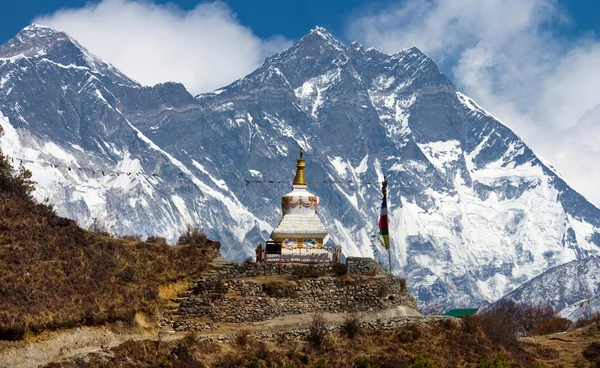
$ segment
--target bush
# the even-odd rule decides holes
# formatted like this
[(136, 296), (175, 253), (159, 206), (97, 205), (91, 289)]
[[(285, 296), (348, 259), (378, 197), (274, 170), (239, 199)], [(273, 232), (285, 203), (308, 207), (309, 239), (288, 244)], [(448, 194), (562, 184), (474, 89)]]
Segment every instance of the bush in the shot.
[(433, 363), (429, 362), (425, 357), (420, 354), (416, 354), (410, 367), (411, 368), (438, 368), (438, 366)]
[(211, 298), (214, 300), (221, 299), (227, 294), (228, 290), (228, 288), (222, 278), (219, 277), (219, 278), (212, 282), (210, 286), (211, 290), (212, 288), (212, 293)]
[(190, 244), (191, 245), (204, 245), (208, 240), (206, 236), (202, 231), (200, 227), (196, 226), (188, 226), (185, 232), (179, 238), (177, 242), (178, 245)]
[(345, 319), (342, 325), (342, 330), (348, 338), (352, 339), (356, 336), (362, 332), (360, 317), (356, 314), (349, 314)]
[(596, 313), (596, 314), (580, 319), (575, 323), (575, 327), (577, 328), (581, 328), (591, 324), (596, 323), (600, 325), (600, 313)]
[(309, 327), (309, 331), (306, 338), (310, 345), (314, 348), (321, 348), (325, 341), (327, 336), (327, 328), (325, 319), (322, 313), (317, 312), (313, 316)]
[(550, 320), (541, 322), (532, 329), (529, 334), (530, 336), (541, 335), (546, 335), (561, 332), (567, 331), (573, 324), (570, 320), (563, 318), (555, 318)]
[(367, 368), (371, 367), (371, 363), (370, 358), (366, 357), (360, 357), (356, 359), (353, 366), (356, 368)]
[(465, 333), (469, 334), (473, 334), (477, 332), (480, 328), (480, 326), (479, 319), (477, 315), (466, 315), (462, 317), (461, 316), (462, 324), (462, 331)]
[(396, 336), (397, 340), (401, 343), (411, 343), (417, 341), (421, 337), (422, 333), (419, 327), (413, 324), (404, 327), (396, 331)]
[(234, 338), (235, 343), (240, 347), (246, 347), (250, 341), (250, 335), (249, 331), (245, 329), (241, 329), (236, 332)]
[(123, 235), (121, 238), (125, 240), (134, 241), (141, 241), (142, 236), (140, 235)]
[(147, 243), (161, 245), (167, 245), (167, 242), (165, 238), (164, 237), (154, 236), (149, 236), (146, 241)]
[[(9, 195), (14, 195), (27, 200), (32, 200), (32, 196), (31, 194), (35, 189), (35, 182), (31, 179), (32, 175), (31, 171), (25, 169), (22, 163), (17, 170), (12, 166), (10, 158), (6, 156), (0, 151), (0, 193), (5, 193)], [(2, 134), (2, 130), (0, 127), (0, 135)]]
[(600, 343), (598, 342), (593, 342), (587, 346), (583, 351), (582, 354), (586, 360), (590, 361), (591, 362), (596, 363), (596, 366), (600, 366)]
[(500, 352), (493, 357), (490, 357), (485, 353), (479, 360), (476, 368), (511, 368), (511, 364), (506, 358), (503, 353)]

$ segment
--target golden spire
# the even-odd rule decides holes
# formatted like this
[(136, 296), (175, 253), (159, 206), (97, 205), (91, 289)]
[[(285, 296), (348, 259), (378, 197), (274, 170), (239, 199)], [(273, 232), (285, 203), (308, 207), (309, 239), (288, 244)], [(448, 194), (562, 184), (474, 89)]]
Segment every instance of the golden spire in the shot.
[(300, 153), (300, 157), (297, 161), (297, 170), (293, 184), (294, 185), (306, 185), (306, 181), (304, 171), (305, 165), (306, 167), (305, 161), (303, 158), (303, 151), (301, 148)]

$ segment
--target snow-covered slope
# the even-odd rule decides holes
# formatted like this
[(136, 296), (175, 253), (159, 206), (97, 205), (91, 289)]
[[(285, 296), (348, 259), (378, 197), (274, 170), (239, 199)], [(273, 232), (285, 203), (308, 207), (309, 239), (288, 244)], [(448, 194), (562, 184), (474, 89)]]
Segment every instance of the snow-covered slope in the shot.
[(589, 319), (593, 318), (600, 313), (600, 295), (595, 295), (593, 297), (581, 300), (573, 304), (566, 307), (560, 311), (560, 316), (564, 318), (570, 319), (571, 321), (576, 322), (583, 319)]
[[(171, 83), (152, 87), (142, 87), (93, 55), (64, 33), (37, 24), (26, 28), (0, 49), (0, 123), (6, 132), (0, 139), (0, 146), (4, 152), (16, 158), (25, 159), (37, 182), (36, 197), (41, 200), (47, 198), (61, 214), (77, 220), (84, 227), (97, 218), (112, 232), (122, 234), (161, 235), (173, 242), (188, 225), (199, 224), (211, 235), (232, 243), (240, 244), (251, 231), (267, 233), (269, 225), (253, 216), (226, 187), (216, 186), (210, 176), (198, 177), (190, 161), (182, 162), (155, 144), (131, 123), (124, 110), (143, 110), (148, 106), (173, 109), (197, 108), (197, 103), (181, 85)], [(220, 212), (225, 231), (218, 222), (205, 221), (216, 212)], [(139, 173), (161, 173), (158, 177)]]
[(32, 168), (46, 179), (40, 181), (39, 198), (48, 196), (61, 213), (75, 218), (85, 226), (96, 216), (104, 216), (113, 232), (163, 235), (173, 239), (186, 223), (199, 222), (211, 237), (221, 240), (225, 258), (240, 260), (253, 253), (253, 247), (265, 239), (280, 217), (280, 197), (289, 190), (288, 184), (264, 183), (246, 185), (244, 178), (291, 182), (299, 149), (305, 149), (310, 190), (321, 197), (319, 215), (330, 232), (332, 242), (341, 245), (346, 255), (372, 256), (387, 263), (387, 257), (379, 245), (373, 246), (380, 196), (378, 185), (365, 184), (387, 177), (390, 182), (390, 222), (395, 272), (406, 276), (411, 289), (423, 307), (471, 306), (493, 301), (551, 267), (599, 253), (600, 211), (577, 193), (540, 160), (517, 135), (463, 94), (440, 72), (434, 62), (414, 47), (390, 56), (354, 43), (346, 47), (319, 26), (283, 52), (270, 57), (255, 72), (217, 91), (193, 97), (179, 84), (171, 83), (144, 88), (96, 58), (63, 33), (33, 25), (0, 49), (0, 110), (10, 133), (1, 138), (1, 147), (11, 153), (106, 168), (123, 167), (161, 173), (161, 177), (95, 178), (89, 174), (36, 166)]
[(503, 297), (504, 300), (509, 299), (521, 303), (544, 305), (550, 305), (561, 312), (562, 316), (575, 320), (579, 319), (588, 310), (598, 310), (598, 301), (592, 298), (600, 293), (600, 257), (594, 256), (573, 261), (552, 268), (535, 277)]

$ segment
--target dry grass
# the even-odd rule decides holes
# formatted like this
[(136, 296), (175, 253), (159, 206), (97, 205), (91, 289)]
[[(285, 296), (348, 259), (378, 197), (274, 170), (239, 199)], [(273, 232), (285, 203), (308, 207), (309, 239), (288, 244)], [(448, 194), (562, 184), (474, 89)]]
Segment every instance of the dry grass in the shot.
[(196, 241), (193, 245), (172, 247), (162, 244), (115, 239), (81, 229), (71, 220), (56, 216), (48, 206), (33, 203), (29, 198), (0, 191), (0, 288), (0, 339), (21, 339), (26, 333), (38, 333), (43, 330), (100, 324), (113, 321), (132, 321), (138, 311), (153, 315), (160, 306), (160, 285), (177, 282), (199, 275), (205, 268), (208, 260), (218, 253), (218, 244), (205, 239), (204, 244)]
[[(549, 335), (528, 337), (520, 339), (521, 345), (541, 363), (543, 367), (591, 367), (592, 360), (588, 360), (584, 357), (584, 353), (593, 342), (600, 344), (600, 326), (597, 324), (591, 324), (579, 329), (563, 333)], [(589, 348), (588, 352), (591, 352), (593, 348)]]
[[(512, 367), (533, 367), (533, 360), (524, 362), (505, 352), (499, 346), (494, 344), (479, 330), (469, 334), (453, 324), (431, 323), (424, 326), (412, 326), (390, 331), (365, 331), (351, 339), (342, 334), (330, 333), (327, 337), (327, 343), (315, 348), (311, 341), (303, 341), (288, 339), (261, 341), (250, 338), (244, 333), (239, 333), (232, 342), (224, 343), (215, 343), (203, 342), (188, 338), (174, 342), (165, 342), (156, 350), (156, 344), (149, 342), (132, 343), (112, 349), (111, 355), (93, 355), (86, 358), (86, 367), (115, 366), (134, 367), (155, 367), (168, 361), (172, 367), (177, 366), (172, 351), (182, 351), (183, 346), (187, 349), (186, 359), (197, 366), (224, 367), (412, 367), (474, 367), (480, 362), (499, 362), (503, 356), (512, 363)], [(406, 330), (410, 330), (411, 338), (407, 338)], [(68, 362), (61, 367), (73, 367)], [(506, 365), (490, 365), (496, 367), (503, 367)]]

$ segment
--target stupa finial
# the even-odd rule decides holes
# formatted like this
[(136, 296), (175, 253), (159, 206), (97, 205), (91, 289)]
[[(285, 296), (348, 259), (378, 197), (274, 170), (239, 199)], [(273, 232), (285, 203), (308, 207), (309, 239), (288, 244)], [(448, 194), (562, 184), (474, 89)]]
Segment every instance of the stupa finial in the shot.
[(304, 172), (305, 165), (306, 167), (305, 161), (303, 158), (303, 149), (301, 149), (300, 152), (300, 157), (297, 161), (297, 170), (293, 184), (294, 185), (307, 185)]

